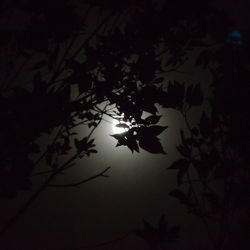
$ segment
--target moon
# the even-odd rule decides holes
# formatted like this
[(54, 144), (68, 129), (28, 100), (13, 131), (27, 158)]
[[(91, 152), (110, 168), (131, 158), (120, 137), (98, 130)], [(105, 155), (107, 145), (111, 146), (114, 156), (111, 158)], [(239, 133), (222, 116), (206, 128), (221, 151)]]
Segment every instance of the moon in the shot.
[(115, 125), (121, 124), (125, 124), (129, 126), (131, 124), (128, 122), (119, 122), (118, 120), (114, 119), (113, 120), (112, 125), (112, 129), (114, 134), (119, 134), (127, 131), (128, 129), (126, 128), (118, 127)]

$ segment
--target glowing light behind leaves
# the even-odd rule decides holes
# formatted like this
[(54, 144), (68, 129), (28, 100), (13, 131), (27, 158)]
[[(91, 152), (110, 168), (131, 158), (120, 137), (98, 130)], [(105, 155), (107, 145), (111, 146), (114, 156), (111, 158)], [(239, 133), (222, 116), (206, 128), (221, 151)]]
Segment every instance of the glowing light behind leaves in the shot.
[[(128, 128), (126, 128), (126, 124), (128, 126), (131, 124), (128, 122), (119, 122), (118, 120), (114, 119), (113, 120), (112, 125), (112, 129), (114, 134), (119, 134), (124, 132), (128, 130)], [(120, 127), (118, 126), (121, 125)], [(125, 127), (122, 127), (123, 126)]]

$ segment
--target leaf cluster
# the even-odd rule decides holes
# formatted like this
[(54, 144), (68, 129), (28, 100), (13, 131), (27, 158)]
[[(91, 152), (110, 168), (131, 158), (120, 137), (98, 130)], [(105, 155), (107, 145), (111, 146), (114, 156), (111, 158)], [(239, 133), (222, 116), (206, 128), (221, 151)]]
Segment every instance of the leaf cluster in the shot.
[[(97, 152), (91, 135), (106, 114), (113, 119), (120, 117), (124, 123), (116, 125), (125, 129), (125, 133), (110, 135), (117, 140), (117, 146), (125, 146), (133, 152), (139, 152), (141, 148), (151, 153), (165, 153), (158, 137), (167, 127), (157, 125), (161, 117), (158, 113), (156, 103), (165, 108), (176, 109), (182, 113), (186, 123), (189, 135), (180, 130), (181, 144), (176, 147), (181, 157), (168, 168), (177, 171), (177, 188), (168, 193), (187, 207), (188, 211), (202, 218), (210, 218), (220, 222), (221, 228), (225, 230), (231, 214), (234, 209), (249, 207), (249, 188), (247, 176), (249, 172), (249, 143), (250, 139), (248, 115), (249, 111), (249, 64), (250, 46), (246, 36), (240, 46), (227, 42), (228, 34), (227, 19), (203, 3), (194, 0), (187, 2), (179, 1), (165, 1), (159, 10), (151, 1), (122, 2), (122, 9), (113, 1), (82, 1), (89, 4), (84, 15), (77, 14), (70, 1), (27, 1), (19, 6), (33, 17), (23, 32), (11, 31), (5, 32), (1, 39), (0, 45), (16, 52), (14, 58), (5, 58), (10, 71), (3, 72), (3, 85), (16, 82), (16, 76), (21, 74), (19, 87), (13, 88), (11, 96), (0, 95), (0, 150), (1, 154), (0, 179), (0, 198), (14, 198), (20, 189), (30, 189), (32, 185), (31, 178), (35, 172), (37, 163), (31, 161), (28, 156), (33, 153), (39, 153), (51, 170), (47, 173), (51, 175), (45, 182), (44, 187), (50, 183), (56, 175), (71, 167), (76, 159)], [(198, 126), (190, 126), (188, 112), (194, 107), (202, 105), (205, 101), (202, 83), (188, 85), (177, 80), (167, 81), (163, 73), (174, 72), (188, 59), (188, 51), (203, 47), (196, 61), (196, 66), (210, 70), (212, 77), (213, 97), (209, 100), (212, 110), (210, 115), (203, 111)], [(138, 231), (138, 235), (147, 240), (151, 248), (156, 247), (158, 240), (175, 238), (178, 229), (167, 230), (163, 217), (157, 230), (144, 221), (144, 230)], [(94, 6), (104, 7), (109, 13), (104, 19), (100, 8), (100, 21), (89, 35), (86, 29), (87, 18)], [(51, 134), (54, 130), (59, 130), (52, 142), (48, 142), (46, 150), (42, 154), (36, 140), (46, 133)], [(80, 125), (86, 126), (90, 134), (80, 139), (74, 137), (73, 129)], [(31, 72), (14, 66), (16, 57), (30, 63)], [(28, 91), (22, 85), (30, 72), (32, 76), (32, 89)], [(210, 184), (215, 180), (224, 184), (224, 190), (213, 190)], [(128, 13), (128, 21), (123, 28), (118, 25), (123, 13)], [(212, 49), (207, 43), (206, 37), (212, 37), (218, 47)], [(60, 156), (68, 156), (68, 160), (60, 165), (58, 160)], [(77, 87), (78, 92), (76, 97), (72, 98), (72, 87)], [(196, 181), (200, 186), (200, 193), (195, 188)], [(151, 114), (146, 118), (142, 118), (145, 112)], [(192, 179), (191, 172), (195, 173), (197, 179)], [(180, 188), (188, 185), (187, 192)], [(74, 148), (76, 153), (69, 157)]]
[(158, 228), (156, 228), (148, 222), (145, 220), (143, 220), (143, 229), (139, 229), (135, 230), (136, 235), (146, 241), (148, 245), (150, 250), (154, 250), (167, 249), (179, 238), (179, 234), (180, 228), (178, 225), (176, 226), (169, 227), (164, 215), (162, 215), (160, 219), (158, 224)]
[[(131, 128), (127, 131), (119, 134), (116, 134), (110, 135), (115, 138), (118, 142), (116, 146), (120, 146), (123, 145), (128, 147), (132, 152), (132, 154), (134, 150), (138, 152), (139, 154), (139, 146), (143, 149), (151, 153), (161, 153), (166, 154), (163, 149), (161, 143), (159, 142), (159, 138), (156, 137), (161, 134), (167, 127), (152, 125), (150, 126), (143, 126), (137, 127), (135, 126)], [(146, 123), (150, 123), (150, 121), (154, 121), (159, 118), (155, 118), (155, 116), (151, 116), (145, 119)]]

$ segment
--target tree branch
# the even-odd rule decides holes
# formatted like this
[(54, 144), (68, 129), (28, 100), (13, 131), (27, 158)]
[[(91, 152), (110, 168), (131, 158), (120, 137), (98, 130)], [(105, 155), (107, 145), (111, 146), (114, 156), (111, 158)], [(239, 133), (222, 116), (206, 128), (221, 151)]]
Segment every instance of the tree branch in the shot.
[(105, 23), (107, 23), (110, 19), (115, 13), (115, 11), (112, 11), (104, 20), (102, 23), (101, 22), (94, 31), (82, 44), (75, 52), (72, 56), (71, 59), (74, 59), (85, 46), (98, 32), (102, 27)]
[[(81, 153), (77, 153), (74, 155), (69, 159), (60, 167), (54, 170), (52, 170), (51, 174), (44, 182), (35, 192), (22, 207), (18, 210), (16, 214), (9, 219), (5, 224), (0, 231), (0, 237), (4, 237), (3, 236), (8, 229), (19, 219), (21, 215), (25, 213), (26, 211), (31, 205), (38, 197), (43, 190), (47, 187), (51, 185), (48, 184), (55, 178), (57, 174), (59, 174), (64, 170), (72, 166), (72, 162), (78, 158), (80, 154)], [(105, 173), (110, 167), (109, 167), (105, 169), (105, 170), (98, 174), (80, 182), (77, 185), (84, 183), (85, 183), (96, 178), (100, 176), (107, 177), (109, 177), (105, 175)], [(92, 129), (88, 136), (88, 140), (96, 128), (100, 123), (102, 119), (100, 119), (96, 126)], [(62, 125), (54, 139), (54, 143), (55, 142), (62, 130), (63, 126), (64, 125)], [(104, 110), (107, 107), (105, 106)], [(46, 153), (42, 155), (44, 156)], [(43, 174), (45, 173), (41, 173), (39, 174)], [(41, 159), (40, 157), (39, 162)]]
[[(65, 61), (68, 54), (72, 48), (77, 38), (78, 33), (76, 33), (72, 38), (70, 43), (66, 49), (66, 50), (63, 55), (60, 62), (59, 63), (55, 72), (55, 73), (50, 80), (48, 84), (49, 85), (53, 83), (58, 82), (56, 80), (59, 75), (64, 71), (64, 67), (62, 67), (62, 66)], [(88, 15), (91, 10), (92, 7), (90, 6), (87, 10), (81, 21), (81, 23), (84, 23), (86, 20)]]
[(28, 200), (18, 211), (15, 215), (10, 218), (0, 231), (0, 237), (4, 237), (3, 236), (8, 229), (19, 219), (22, 214), (24, 214), (31, 204), (35, 201), (42, 191), (46, 188), (48, 183), (53, 179), (56, 174), (57, 173), (52, 173), (48, 178), (37, 190)]
[(90, 181), (99, 177), (110, 177), (104, 174), (104, 173), (108, 171), (111, 167), (109, 166), (100, 173), (90, 177), (86, 179), (75, 183), (65, 184), (48, 184), (48, 187), (76, 187), (80, 185)]

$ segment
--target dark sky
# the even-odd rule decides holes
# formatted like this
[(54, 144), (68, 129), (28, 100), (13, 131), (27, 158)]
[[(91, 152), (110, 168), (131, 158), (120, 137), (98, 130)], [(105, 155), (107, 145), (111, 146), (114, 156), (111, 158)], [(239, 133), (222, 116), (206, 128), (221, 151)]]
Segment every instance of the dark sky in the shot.
[[(76, 167), (69, 171), (67, 175), (59, 177), (54, 182), (61, 183), (68, 183), (98, 173), (108, 166), (112, 166), (108, 173), (109, 178), (99, 178), (83, 185), (79, 188), (47, 188), (6, 235), (5, 244), (11, 249), (49, 249), (73, 249), (81, 246), (92, 245), (121, 237), (135, 228), (141, 228), (143, 218), (157, 226), (160, 216), (164, 214), (169, 224), (182, 224), (183, 241), (179, 244), (195, 242), (195, 233), (203, 229), (198, 220), (183, 213), (184, 207), (180, 205), (178, 201), (168, 196), (168, 192), (176, 185), (176, 177), (174, 172), (165, 170), (179, 155), (175, 147), (180, 142), (179, 133), (180, 128), (186, 129), (182, 116), (174, 110), (162, 110), (161, 124), (169, 127), (161, 134), (163, 148), (168, 155), (154, 155), (144, 151), (132, 154), (126, 147), (115, 147), (115, 140), (109, 135), (113, 133), (111, 123), (103, 121), (94, 133), (98, 154), (88, 158), (79, 160)], [(220, 8), (225, 8), (236, 19), (241, 27), (247, 27), (249, 5), (248, 1), (222, 1), (215, 1)], [(130, 249), (145, 250), (148, 246), (132, 233), (122, 240), (97, 248), (92, 248), (101, 250), (114, 249), (125, 250)], [(187, 74), (174, 74), (169, 77), (192, 81), (201, 81), (206, 94), (210, 95), (207, 89), (211, 77), (204, 71), (196, 71), (189, 63), (182, 68)], [(1, 214), (0, 223), (4, 222), (8, 217), (15, 213), (16, 209), (29, 197), (30, 192), (21, 192), (16, 200), (0, 201), (0, 208), (5, 212)], [(194, 109), (190, 118), (195, 125), (200, 114), (200, 109)], [(79, 138), (84, 136), (85, 130), (78, 128)], [(36, 186), (43, 180), (38, 178), (35, 183)], [(107, 116), (103, 118), (111, 122)], [(190, 249), (195, 246), (190, 245)]]
[(217, 8), (225, 10), (228, 14), (234, 21), (237, 24), (234, 26), (244, 29), (248, 29), (250, 24), (249, 13), (248, 11), (250, 7), (250, 2), (247, 0), (232, 0), (228, 1), (224, 0), (219, 0), (215, 1), (212, 2), (214, 2), (214, 6), (218, 7)]

